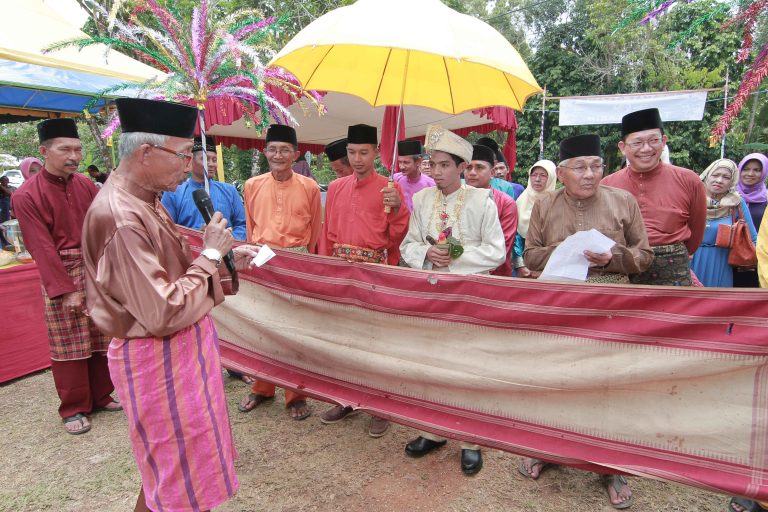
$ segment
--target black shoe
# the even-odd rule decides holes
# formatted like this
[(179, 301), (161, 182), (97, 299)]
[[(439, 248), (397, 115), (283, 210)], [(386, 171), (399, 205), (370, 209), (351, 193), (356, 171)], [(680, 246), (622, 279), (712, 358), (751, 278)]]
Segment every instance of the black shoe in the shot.
[(437, 448), (444, 446), (447, 442), (446, 440), (440, 441), (433, 441), (420, 436), (406, 445), (405, 450), (406, 454), (412, 457), (420, 457), (428, 453)]
[(461, 468), (464, 474), (471, 475), (478, 473), (483, 465), (482, 455), (480, 450), (462, 449), (461, 454)]

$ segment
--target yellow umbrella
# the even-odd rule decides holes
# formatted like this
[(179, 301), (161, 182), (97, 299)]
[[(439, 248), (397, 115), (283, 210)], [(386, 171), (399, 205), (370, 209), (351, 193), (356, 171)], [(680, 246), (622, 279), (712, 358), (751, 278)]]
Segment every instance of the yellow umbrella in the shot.
[(516, 49), (497, 31), (483, 21), (454, 11), (437, 0), (359, 0), (353, 5), (336, 9), (315, 20), (296, 35), (272, 60), (271, 65), (281, 66), (294, 74), (305, 89), (348, 93), (361, 97), (374, 107), (384, 105), (417, 105), (455, 114), (486, 106), (505, 106), (521, 110), (529, 97), (542, 91)]

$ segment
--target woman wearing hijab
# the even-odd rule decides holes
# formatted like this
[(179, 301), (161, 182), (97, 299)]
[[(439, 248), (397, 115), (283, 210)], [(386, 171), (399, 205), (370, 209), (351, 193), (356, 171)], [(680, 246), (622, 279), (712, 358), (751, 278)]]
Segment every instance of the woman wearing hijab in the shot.
[(517, 200), (518, 216), (518, 227), (513, 250), (513, 261), (517, 277), (531, 277), (531, 272), (526, 267), (522, 257), (525, 245), (525, 241), (528, 231), (531, 214), (534, 205), (538, 198), (551, 191), (555, 191), (556, 179), (556, 164), (549, 160), (539, 160), (529, 169), (527, 186)]
[[(768, 193), (765, 182), (768, 175), (768, 158), (760, 153), (752, 153), (744, 157), (738, 166), (739, 176), (736, 188), (738, 192), (748, 205), (750, 215), (756, 230), (759, 230), (762, 219), (768, 203)], [(734, 269), (733, 287), (758, 288), (759, 284), (756, 270), (748, 270)]]
[(757, 238), (757, 232), (753, 223), (746, 203), (736, 191), (736, 185), (738, 170), (735, 162), (728, 159), (719, 159), (710, 164), (700, 176), (705, 185), (707, 196), (707, 220), (703, 240), (698, 250), (694, 253), (691, 265), (692, 270), (705, 287), (732, 287), (734, 273), (732, 267), (728, 263), (729, 248), (715, 247), (715, 243), (719, 225), (732, 225), (734, 213), (738, 219), (743, 215), (754, 243)]
[(22, 160), (19, 165), (19, 169), (21, 170), (23, 177), (26, 182), (29, 178), (33, 175), (39, 172), (43, 167), (43, 163), (38, 159), (34, 157), (29, 157)]

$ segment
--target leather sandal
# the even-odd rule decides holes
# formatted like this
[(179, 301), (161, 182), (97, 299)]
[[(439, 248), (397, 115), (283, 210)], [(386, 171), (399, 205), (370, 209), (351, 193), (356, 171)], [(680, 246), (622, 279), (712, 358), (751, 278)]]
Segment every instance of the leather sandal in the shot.
[(253, 393), (249, 393), (247, 397), (247, 401), (245, 405), (241, 401), (237, 407), (240, 412), (246, 413), (251, 411), (261, 404), (267, 401), (274, 399), (274, 396), (267, 396)]
[(72, 423), (76, 421), (80, 422), (82, 426), (80, 429), (74, 430), (70, 430), (65, 427), (65, 431), (69, 434), (74, 435), (78, 435), (83, 434), (91, 430), (91, 425), (86, 423), (87, 419), (85, 415), (81, 413), (79, 413), (72, 416), (66, 417), (62, 419), (64, 424)]
[(297, 400), (288, 405), (288, 409), (292, 412), (297, 411), (303, 407), (306, 410), (300, 414), (295, 416), (291, 413), (291, 418), (296, 421), (300, 421), (305, 419), (311, 415), (311, 410), (307, 404), (306, 400), (300, 399), (302, 400)]

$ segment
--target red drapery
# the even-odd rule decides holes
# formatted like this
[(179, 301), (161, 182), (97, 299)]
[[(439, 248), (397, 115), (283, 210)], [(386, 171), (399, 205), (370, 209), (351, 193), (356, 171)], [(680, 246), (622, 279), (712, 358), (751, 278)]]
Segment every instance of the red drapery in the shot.
[(400, 107), (386, 106), (381, 132), (380, 148), (382, 164), (393, 173), (397, 171), (397, 159), (399, 155), (395, 153), (393, 161), (393, 150), (397, 142), (405, 139), (405, 120), (404, 113), (400, 117), (400, 128), (396, 140), (398, 112)]
[[(493, 122), (480, 125), (452, 130), (463, 138), (473, 132), (484, 134), (497, 130), (507, 133), (507, 140), (502, 152), (507, 160), (509, 169), (514, 169), (516, 161), (516, 136), (517, 122), (513, 109), (497, 106), (473, 110), (473, 113), (487, 118)], [(238, 103), (229, 98), (211, 98), (206, 103), (204, 114), (206, 126), (220, 125), (227, 126), (247, 115)], [(397, 107), (386, 107), (381, 136), (382, 161), (386, 167), (391, 169), (392, 146), (395, 138)], [(220, 136), (216, 136), (217, 142), (229, 147), (233, 145), (241, 149), (253, 149), (264, 150), (264, 139)], [(284, 91), (268, 86), (271, 93), (285, 106), (290, 106), (294, 101), (292, 97)], [(299, 151), (304, 152), (309, 151), (316, 155), (324, 151), (324, 145), (299, 142)], [(399, 141), (405, 139), (405, 114), (402, 115)], [(199, 134), (199, 126), (195, 133)], [(423, 136), (417, 138), (424, 140)]]

